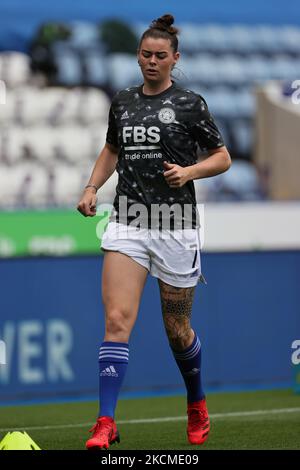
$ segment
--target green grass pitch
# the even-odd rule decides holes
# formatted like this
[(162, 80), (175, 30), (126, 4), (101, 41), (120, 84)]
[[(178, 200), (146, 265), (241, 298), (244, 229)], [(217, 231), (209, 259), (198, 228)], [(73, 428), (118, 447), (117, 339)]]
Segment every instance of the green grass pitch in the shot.
[[(186, 438), (186, 402), (183, 396), (144, 398), (119, 400), (116, 418), (122, 442), (111, 447), (113, 451), (129, 450), (180, 450), (233, 449), (300, 449), (300, 396), (289, 390), (253, 392), (208, 394), (207, 399), (212, 425), (210, 434), (206, 443), (200, 447), (189, 445)], [(94, 422), (98, 408), (96, 401), (75, 403), (6, 407), (0, 408), (0, 441), (9, 430), (25, 430), (40, 447), (45, 450), (59, 449), (63, 450), (74, 449), (84, 449), (85, 442), (89, 435), (88, 430)]]

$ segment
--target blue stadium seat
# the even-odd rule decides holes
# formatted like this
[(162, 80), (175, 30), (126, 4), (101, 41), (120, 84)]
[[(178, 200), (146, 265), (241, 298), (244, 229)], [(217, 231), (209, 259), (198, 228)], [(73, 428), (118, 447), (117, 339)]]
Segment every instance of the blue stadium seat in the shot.
[(256, 102), (254, 92), (254, 88), (249, 87), (251, 88), (243, 88), (238, 91), (235, 93), (235, 97), (238, 113), (240, 117), (247, 118), (253, 118), (255, 113), (256, 106)]
[(217, 73), (219, 77), (220, 82), (231, 85), (240, 85), (246, 82), (246, 73), (244, 61), (238, 57), (233, 55), (227, 55), (219, 59), (218, 63), (216, 66), (218, 71)]
[(57, 67), (57, 83), (62, 85), (71, 86), (78, 85), (82, 83), (82, 68), (79, 55), (77, 51), (72, 49), (67, 45), (62, 42), (58, 42), (53, 45), (53, 51), (55, 59), (55, 63)]
[(267, 25), (258, 25), (253, 28), (253, 35), (255, 39), (255, 52), (260, 53), (270, 54), (274, 54), (279, 53), (281, 49), (280, 42), (280, 33), (279, 28)]
[[(272, 79), (281, 80), (289, 79), (293, 80), (298, 78), (297, 72), (299, 69), (300, 59), (296, 60), (286, 55), (285, 56), (279, 55), (272, 59), (271, 65), (270, 70), (271, 68), (271, 73)], [(298, 64), (298, 70), (296, 69)]]
[(282, 26), (279, 31), (278, 38), (279, 44), (282, 52), (289, 53), (294, 53), (298, 55), (300, 54), (300, 29), (299, 27), (289, 26)]
[(231, 167), (229, 172), (226, 172), (220, 175), (222, 182), (222, 190), (232, 194), (236, 200), (257, 200), (262, 198), (262, 194), (261, 187), (259, 179), (256, 168), (252, 163), (242, 160), (234, 160)]
[(94, 86), (105, 86), (109, 80), (107, 68), (106, 63), (106, 59), (98, 48), (90, 48), (85, 52), (84, 59), (85, 69), (86, 73), (85, 80), (87, 84)]
[(134, 55), (124, 54), (111, 54), (107, 60), (108, 62), (108, 70), (110, 82), (111, 86), (116, 90), (118, 90), (141, 83), (142, 81), (141, 73), (137, 63), (137, 59)]
[(242, 119), (237, 119), (232, 126), (232, 130), (234, 141), (234, 145), (238, 152), (242, 154), (247, 155), (251, 152), (253, 141), (253, 125), (251, 121)]
[(242, 54), (246, 54), (255, 51), (256, 47), (255, 41), (253, 35), (251, 28), (241, 25), (235, 25), (227, 29), (228, 40), (227, 40), (229, 44), (232, 51)]
[(72, 34), (68, 42), (71, 46), (75, 48), (84, 50), (93, 46), (101, 47), (101, 43), (99, 40), (99, 31), (97, 25), (92, 23), (77, 21), (79, 22), (72, 22), (71, 24), (72, 30)]
[(182, 24), (180, 38), (180, 50), (185, 53), (189, 53), (191, 54), (196, 53), (208, 46), (207, 45), (207, 41), (205, 37), (201, 34), (203, 30), (203, 26), (201, 25), (197, 26), (193, 24), (184, 23), (186, 24)]
[(211, 109), (212, 114), (220, 118), (233, 118), (238, 117), (238, 110), (234, 92), (224, 86), (220, 86), (212, 89), (211, 91), (206, 93), (206, 95), (209, 105), (210, 111)]
[(271, 73), (271, 69), (270, 65), (272, 60), (259, 55), (254, 55), (244, 59), (244, 68), (247, 79), (249, 83), (257, 82), (261, 82), (272, 78)]

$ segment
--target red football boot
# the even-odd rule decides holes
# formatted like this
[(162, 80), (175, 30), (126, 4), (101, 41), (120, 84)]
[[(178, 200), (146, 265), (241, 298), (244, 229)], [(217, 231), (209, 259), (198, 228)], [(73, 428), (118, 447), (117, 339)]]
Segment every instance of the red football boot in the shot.
[(206, 404), (205, 398), (199, 401), (191, 403), (188, 403), (188, 407), (187, 411), (188, 415), (188, 420), (187, 431), (188, 439), (190, 444), (201, 445), (207, 439), (210, 428), (209, 416)]
[(116, 442), (120, 443), (120, 438), (119, 433), (117, 429), (116, 424), (113, 418), (105, 416), (98, 418), (96, 424), (91, 428), (89, 432), (93, 432), (93, 436), (86, 442), (86, 448), (89, 450), (108, 449), (110, 445)]

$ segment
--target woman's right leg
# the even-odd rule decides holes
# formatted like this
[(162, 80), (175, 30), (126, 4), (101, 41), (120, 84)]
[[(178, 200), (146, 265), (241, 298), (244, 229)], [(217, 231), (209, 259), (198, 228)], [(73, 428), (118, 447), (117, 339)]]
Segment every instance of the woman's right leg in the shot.
[(102, 296), (105, 312), (105, 334), (104, 341), (117, 342), (128, 342), (130, 334), (135, 323), (138, 311), (141, 296), (148, 273), (147, 269), (128, 256), (118, 252), (107, 251), (104, 256), (104, 262), (102, 276)]
[(147, 269), (142, 266), (128, 256), (120, 253), (111, 251), (105, 253), (102, 280), (102, 294), (105, 312), (105, 335), (104, 340), (100, 348), (99, 358), (100, 390), (100, 405), (99, 416), (110, 416), (113, 418), (119, 392), (127, 369), (129, 354), (129, 348), (128, 344), (130, 335), (136, 320), (141, 296), (147, 276)]
[(105, 336), (99, 352), (99, 399), (100, 403), (99, 416), (96, 424), (91, 430), (93, 434), (92, 438), (88, 440), (86, 445), (87, 449), (100, 448), (108, 448), (114, 442), (119, 442), (119, 435), (114, 419), (114, 415), (118, 397), (127, 368), (129, 354), (128, 341), (137, 316), (141, 296), (147, 276), (148, 270), (127, 256), (118, 252), (107, 251), (104, 256), (104, 263), (102, 275), (102, 295), (105, 312)]

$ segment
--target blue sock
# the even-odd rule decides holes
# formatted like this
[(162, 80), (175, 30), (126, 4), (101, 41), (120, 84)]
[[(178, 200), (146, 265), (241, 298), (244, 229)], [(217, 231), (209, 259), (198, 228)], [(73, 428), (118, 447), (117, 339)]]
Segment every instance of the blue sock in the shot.
[(192, 344), (186, 350), (179, 352), (171, 348), (177, 364), (180, 370), (184, 380), (186, 386), (187, 392), (187, 400), (189, 404), (202, 399), (205, 398), (205, 395), (202, 388), (201, 377), (201, 343), (195, 332), (195, 336)]
[(114, 414), (120, 389), (126, 372), (129, 356), (129, 350), (128, 343), (110, 342), (103, 342), (100, 348), (99, 355), (99, 397), (100, 403), (99, 416), (109, 416), (114, 418)]

